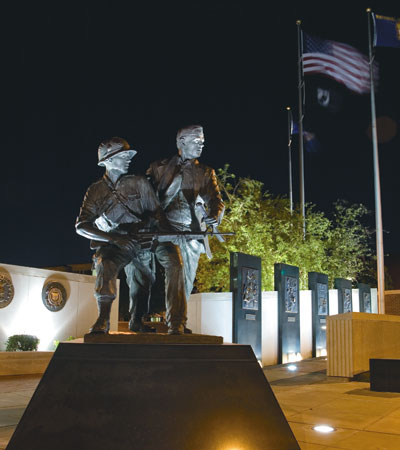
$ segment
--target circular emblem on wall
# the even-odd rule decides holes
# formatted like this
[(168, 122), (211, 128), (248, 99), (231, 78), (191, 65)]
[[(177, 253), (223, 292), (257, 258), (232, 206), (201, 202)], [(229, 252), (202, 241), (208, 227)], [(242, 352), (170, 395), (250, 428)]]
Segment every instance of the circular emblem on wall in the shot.
[(9, 277), (5, 275), (0, 273), (0, 308), (3, 308), (9, 305), (13, 299), (14, 295), (14, 287), (12, 283), (12, 281)]
[(53, 312), (59, 311), (65, 306), (67, 297), (66, 295), (66, 291), (64, 287), (61, 283), (57, 282), (49, 282), (45, 284), (42, 290), (42, 299), (44, 304), (47, 309)]

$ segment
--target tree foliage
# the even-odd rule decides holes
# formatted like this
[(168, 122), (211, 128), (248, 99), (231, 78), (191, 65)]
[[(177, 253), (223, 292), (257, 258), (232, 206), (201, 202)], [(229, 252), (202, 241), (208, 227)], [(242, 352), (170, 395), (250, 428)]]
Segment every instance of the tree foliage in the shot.
[(359, 282), (371, 268), (367, 262), (371, 255), (370, 242), (371, 231), (361, 222), (368, 213), (367, 209), (361, 204), (350, 205), (344, 201), (334, 203), (331, 217), (316, 209), (315, 205), (310, 204), (306, 205), (306, 235), (303, 239), (303, 223), (299, 211), (290, 212), (288, 199), (264, 192), (262, 182), (249, 178), (238, 178), (228, 172), (229, 165), (218, 171), (218, 178), (226, 206), (225, 216), (219, 227), (220, 231), (234, 231), (236, 236), (227, 237), (225, 243), (221, 243), (214, 238), (209, 241), (214, 258), (209, 261), (205, 255), (201, 257), (196, 279), (196, 287), (199, 292), (222, 291), (229, 291), (229, 264), (230, 252), (239, 252), (262, 257), (262, 290), (274, 290), (274, 263), (283, 263), (298, 266), (300, 270), (300, 285), (302, 289), (308, 289), (308, 272), (314, 271), (328, 274), (331, 287), (335, 278), (340, 277), (350, 279), (354, 282)]

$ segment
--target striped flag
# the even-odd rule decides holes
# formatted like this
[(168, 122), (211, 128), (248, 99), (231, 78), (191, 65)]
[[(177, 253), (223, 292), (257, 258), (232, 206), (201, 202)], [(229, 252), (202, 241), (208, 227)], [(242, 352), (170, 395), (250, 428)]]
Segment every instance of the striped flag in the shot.
[[(304, 74), (323, 74), (343, 84), (349, 89), (360, 94), (366, 93), (370, 92), (370, 84), (369, 65), (368, 58), (353, 47), (349, 45), (333, 41), (324, 40), (304, 34), (303, 70)], [(377, 66), (374, 65), (375, 76), (377, 77)]]

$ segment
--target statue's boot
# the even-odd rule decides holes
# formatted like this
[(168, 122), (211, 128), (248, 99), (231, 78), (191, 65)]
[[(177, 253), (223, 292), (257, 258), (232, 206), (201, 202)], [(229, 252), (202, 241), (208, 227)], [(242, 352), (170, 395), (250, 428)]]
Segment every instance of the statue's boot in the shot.
[(168, 334), (173, 335), (183, 335), (184, 333), (184, 326), (182, 325), (169, 325), (168, 332)]
[(110, 326), (110, 317), (112, 302), (107, 301), (107, 302), (102, 301), (98, 300), (97, 303), (99, 312), (99, 316), (94, 325), (90, 328), (89, 332), (93, 334), (105, 334), (109, 332)]
[(129, 322), (129, 329), (134, 332), (148, 333), (151, 332), (153, 333), (156, 332), (155, 328), (150, 327), (146, 325), (140, 320), (136, 318), (131, 317), (130, 321)]
[(184, 329), (184, 334), (192, 334), (192, 330), (190, 329), (185, 326)]

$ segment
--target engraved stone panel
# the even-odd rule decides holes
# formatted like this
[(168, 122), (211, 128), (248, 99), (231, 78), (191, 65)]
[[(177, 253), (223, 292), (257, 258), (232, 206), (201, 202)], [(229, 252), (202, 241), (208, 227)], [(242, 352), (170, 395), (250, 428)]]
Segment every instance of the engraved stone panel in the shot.
[(248, 310), (259, 310), (259, 270), (246, 267), (242, 267), (242, 308)]
[(317, 291), (318, 311), (318, 315), (322, 315), (324, 316), (328, 314), (328, 288), (327, 284), (317, 283)]
[(343, 301), (343, 311), (344, 313), (351, 312), (352, 310), (352, 299), (351, 290), (346, 288), (345, 288), (343, 292), (344, 296)]
[(298, 280), (293, 277), (285, 277), (285, 312), (290, 313), (298, 313), (298, 305), (297, 301), (298, 293)]
[(363, 292), (364, 310), (364, 312), (369, 313), (373, 312), (372, 311), (371, 306), (371, 296), (370, 292)]

